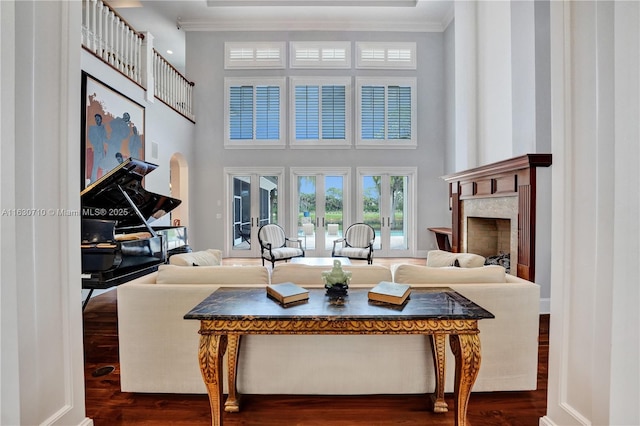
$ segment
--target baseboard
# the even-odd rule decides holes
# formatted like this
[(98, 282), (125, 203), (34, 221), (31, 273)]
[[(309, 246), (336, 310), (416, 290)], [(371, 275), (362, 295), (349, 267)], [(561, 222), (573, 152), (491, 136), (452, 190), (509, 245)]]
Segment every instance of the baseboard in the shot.
[(539, 423), (540, 426), (559, 426), (546, 416), (540, 418)]
[(540, 314), (550, 314), (550, 298), (544, 298), (540, 299), (540, 305), (539, 310), (540, 308)]

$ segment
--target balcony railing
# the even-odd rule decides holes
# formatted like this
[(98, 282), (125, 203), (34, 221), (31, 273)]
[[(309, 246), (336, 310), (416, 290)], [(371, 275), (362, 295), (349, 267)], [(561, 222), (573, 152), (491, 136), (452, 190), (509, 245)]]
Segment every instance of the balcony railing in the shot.
[(190, 120), (195, 122), (195, 117), (193, 113), (193, 89), (194, 83), (189, 81), (152, 47), (152, 37), (147, 37), (135, 30), (111, 8), (100, 0), (82, 0), (83, 7), (82, 16), (82, 46), (106, 63), (111, 66), (146, 90), (149, 96), (155, 96), (170, 107)]
[(183, 115), (192, 119), (194, 117), (192, 105), (193, 105), (193, 89), (194, 83), (188, 81), (169, 63), (154, 49), (153, 54), (153, 73), (155, 84), (155, 95), (169, 106), (179, 112)]

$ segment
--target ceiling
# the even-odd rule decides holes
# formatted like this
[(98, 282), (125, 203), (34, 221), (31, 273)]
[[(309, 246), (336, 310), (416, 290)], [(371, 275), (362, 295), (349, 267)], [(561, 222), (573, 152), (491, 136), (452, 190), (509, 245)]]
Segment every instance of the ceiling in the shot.
[(153, 44), (157, 51), (177, 69), (184, 73), (185, 67), (185, 33), (191, 31), (272, 31), (281, 30), (296, 31), (300, 30), (361, 31), (443, 31), (453, 17), (453, 0), (173, 0), (104, 0), (137, 31), (150, 33), (154, 36)]

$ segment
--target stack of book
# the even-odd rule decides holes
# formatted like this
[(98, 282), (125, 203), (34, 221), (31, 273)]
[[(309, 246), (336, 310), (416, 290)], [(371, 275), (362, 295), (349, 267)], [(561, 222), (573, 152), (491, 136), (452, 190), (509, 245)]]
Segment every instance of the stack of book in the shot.
[(285, 307), (304, 302), (309, 299), (309, 291), (291, 282), (287, 282), (283, 283), (270, 285), (266, 287), (267, 296)]
[(382, 281), (368, 292), (368, 297), (370, 301), (380, 303), (394, 305), (402, 305), (406, 303), (409, 298), (411, 290), (410, 289), (410, 285), (406, 284), (402, 284), (384, 281)]

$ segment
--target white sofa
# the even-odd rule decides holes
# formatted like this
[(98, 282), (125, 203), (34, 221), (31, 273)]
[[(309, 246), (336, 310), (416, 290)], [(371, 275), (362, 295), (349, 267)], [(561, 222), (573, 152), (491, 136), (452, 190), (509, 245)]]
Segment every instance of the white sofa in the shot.
[[(411, 284), (412, 288), (448, 286), (494, 314), (495, 318), (479, 321), (479, 326), (482, 354), (481, 367), (473, 389), (475, 391), (534, 390), (537, 386), (540, 287), (533, 283), (506, 273), (503, 267), (497, 265), (470, 268), (448, 267), (442, 268), (404, 264), (394, 267), (394, 282)], [(454, 369), (454, 358), (449, 347), (446, 356), (447, 374), (447, 390), (452, 389)]]
[[(222, 266), (196, 267), (161, 266), (159, 271), (118, 287), (118, 316), (120, 348), (121, 387), (124, 392), (206, 393), (198, 367), (197, 354), (198, 346), (197, 321), (182, 320), (184, 314), (219, 286), (264, 286), (268, 283), (292, 281), (307, 287), (322, 287), (321, 272), (331, 267), (280, 263), (273, 269), (270, 279), (266, 268)], [(243, 336), (239, 355), (238, 392), (249, 394), (407, 394), (432, 392), (435, 384), (429, 340), (417, 335), (335, 336)], [(527, 390), (536, 389), (539, 288), (536, 284), (506, 275), (501, 267), (486, 267), (469, 269), (400, 265), (390, 268), (378, 265), (350, 265), (343, 268), (352, 272), (351, 287), (369, 287), (380, 281), (409, 282), (416, 287), (432, 285), (450, 286), (492, 312), (497, 318), (480, 322), (483, 361), (474, 391)], [(448, 353), (446, 392), (453, 391), (453, 359)]]
[(187, 267), (161, 264), (158, 271), (121, 285), (117, 289), (119, 350), (121, 391), (126, 392), (179, 393), (206, 393), (198, 363), (198, 321), (184, 321), (183, 316), (192, 308), (222, 285), (266, 286), (269, 282), (269, 270), (262, 266), (209, 266)]

